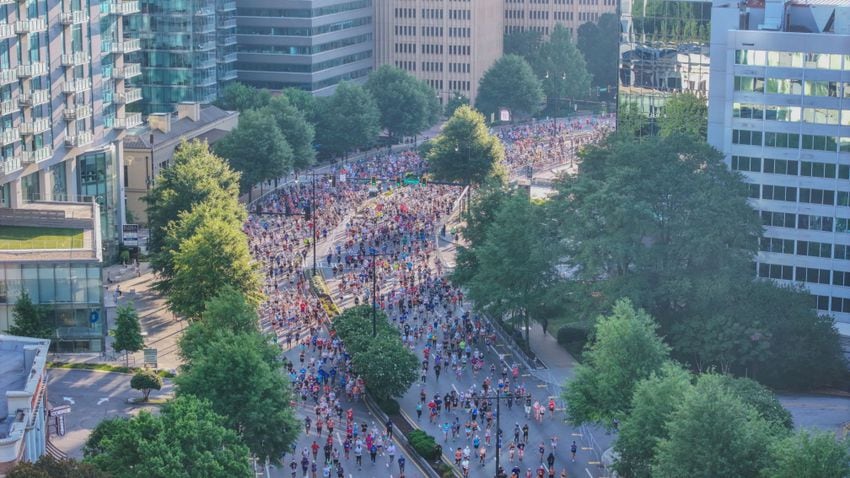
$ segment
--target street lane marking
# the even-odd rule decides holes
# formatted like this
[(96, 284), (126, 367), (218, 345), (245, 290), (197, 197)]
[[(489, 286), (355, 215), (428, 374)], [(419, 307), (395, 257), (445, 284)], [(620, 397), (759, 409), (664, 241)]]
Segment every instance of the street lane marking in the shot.
[(75, 403), (75, 401), (70, 397), (63, 397), (63, 400), (68, 402), (72, 405), (76, 404)]
[(107, 397), (105, 397), (98, 400), (97, 405), (100, 405), (104, 403), (109, 401), (109, 398)]

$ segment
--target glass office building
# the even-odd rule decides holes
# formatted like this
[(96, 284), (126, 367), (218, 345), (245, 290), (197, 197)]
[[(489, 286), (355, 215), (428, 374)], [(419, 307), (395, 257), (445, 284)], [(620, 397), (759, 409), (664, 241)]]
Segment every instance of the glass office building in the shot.
[(172, 113), (180, 102), (210, 103), (215, 100), (221, 87), (236, 76), (234, 67), (236, 59), (235, 12), (235, 0), (141, 0), (142, 14), (126, 19), (125, 28), (141, 39), (142, 49), (132, 57), (142, 65), (142, 74), (132, 82), (142, 90), (143, 101), (139, 104), (142, 113)]
[(680, 92), (690, 92), (707, 99), (709, 84), (709, 47), (711, 2), (700, 1), (630, 0), (621, 0), (621, 29), (618, 101), (621, 120), (638, 116), (642, 123), (641, 132), (651, 134), (655, 133), (655, 120), (663, 113), (664, 103), (670, 95)]

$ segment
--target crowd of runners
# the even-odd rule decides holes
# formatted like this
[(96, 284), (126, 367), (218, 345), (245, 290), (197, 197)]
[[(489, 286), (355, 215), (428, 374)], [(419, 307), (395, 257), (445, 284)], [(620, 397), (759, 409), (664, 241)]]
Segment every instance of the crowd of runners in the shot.
[[(324, 245), (317, 264), (337, 302), (344, 307), (371, 302), (372, 267), (375, 260), (377, 306), (385, 311), (406, 345), (422, 359), (416, 418), (441, 431), (446, 453), (467, 477), (475, 461), (483, 465), (498, 447), (506, 462), (502, 476), (523, 477), (566, 476), (566, 468), (554, 466), (557, 437), (534, 436), (534, 424), (554, 415), (555, 401), (535, 396), (522, 381), (516, 364), (500, 363), (484, 351), (496, 337), (489, 323), (469, 311), (462, 292), (442, 277), (442, 266), (435, 253), (435, 234), (446, 234), (441, 221), (451, 212), (460, 188), (448, 186), (387, 186), (388, 179), (424, 171), (424, 161), (413, 151), (371, 157), (339, 166), (330, 176), (319, 175), (284, 187), (257, 202), (244, 227), (253, 254), (263, 269), (267, 300), (260, 309), (262, 329), (273, 334), (284, 351), (297, 350), (297, 359), (288, 360), (287, 369), (298, 409), (304, 410), (304, 430), (314, 441), (286, 458), (293, 476), (344, 476), (346, 467), (363, 468), (366, 454), (370, 466), (385, 463), (389, 476), (405, 478), (405, 457), (396, 453), (391, 422), (379, 427), (356, 417), (351, 408), (368, 386), (354, 371), (343, 344), (328, 331), (328, 313), (311, 290), (304, 268), (311, 260), (312, 240)], [(552, 164), (565, 161), (582, 140), (577, 131), (601, 134), (609, 123), (605, 117), (568, 123), (553, 121), (502, 130), (497, 134), (506, 142), (511, 170), (530, 164)], [(497, 392), (505, 408), (522, 407), (529, 423), (495, 430), (495, 402)], [(432, 385), (442, 373), (475, 384), (462, 390)], [(533, 449), (539, 455), (539, 464), (525, 455)], [(372, 194), (377, 179), (381, 185), (379, 194)], [(302, 215), (309, 204), (310, 216)]]

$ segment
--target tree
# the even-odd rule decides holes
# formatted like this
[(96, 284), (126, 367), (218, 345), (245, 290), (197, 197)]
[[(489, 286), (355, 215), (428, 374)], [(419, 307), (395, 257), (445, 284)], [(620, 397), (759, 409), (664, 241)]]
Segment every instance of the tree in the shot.
[(215, 144), (215, 152), (222, 157), (226, 158), (231, 166), (236, 170), (241, 172), (241, 191), (249, 191), (255, 184), (265, 181), (279, 178), (290, 171), (293, 165), (293, 154), (292, 149), (277, 124), (274, 117), (270, 114), (269, 110), (251, 110), (241, 113), (238, 126)]
[(57, 459), (48, 454), (44, 454), (35, 462), (20, 462), (5, 474), (7, 478), (108, 478), (112, 475), (99, 470), (95, 467), (86, 463), (81, 463), (75, 460), (69, 458), (61, 459)]
[(584, 362), (576, 367), (574, 378), (566, 382), (562, 395), (567, 403), (567, 417), (574, 424), (596, 422), (610, 427), (614, 419), (623, 419), (631, 409), (633, 390), (638, 382), (661, 370), (662, 365), (668, 360), (669, 348), (656, 333), (657, 324), (645, 311), (635, 308), (627, 298), (616, 301), (611, 315), (598, 318), (595, 330), (595, 339), (583, 356)]
[(132, 418), (120, 418), (102, 421), (95, 429), (84, 447), (85, 461), (117, 477), (124, 478), (214, 478), (253, 477), (248, 449), (240, 440), (235, 432), (225, 427), (223, 417), (213, 412), (209, 403), (190, 396), (180, 396), (163, 406), (159, 415), (155, 417), (145, 410)]
[(365, 351), (353, 356), (353, 363), (355, 368), (364, 379), (366, 387), (370, 394), (380, 402), (399, 397), (405, 393), (412, 384), (416, 381), (419, 368), (419, 360), (411, 351), (402, 344), (397, 334), (391, 337), (382, 336), (371, 341)]
[[(288, 383), (279, 369), (279, 363), (269, 363), (267, 352), (257, 346), (256, 333), (229, 335), (210, 344), (209, 349), (215, 352), (194, 358), (190, 367), (176, 378), (178, 396), (193, 395), (210, 402), (214, 411), (223, 415), (228, 427), (238, 432), (253, 454), (263, 461), (267, 459), (278, 465), (281, 455), (289, 451), (300, 430), (300, 422), (296, 419), (291, 404), (292, 398)], [(267, 344), (267, 349), (273, 347)]]
[(460, 106), (469, 105), (470, 103), (469, 98), (459, 92), (455, 91), (456, 92), (452, 92), (449, 98), (445, 107), (445, 115), (450, 118), (454, 113)]
[(543, 43), (540, 47), (537, 61), (533, 64), (534, 70), (542, 80), (542, 86), (549, 103), (555, 101), (555, 113), (558, 114), (561, 110), (561, 101), (565, 99), (569, 100), (586, 98), (590, 92), (591, 77), (587, 70), (585, 60), (578, 48), (572, 43), (571, 34), (560, 22), (553, 29), (547, 42)]
[(345, 82), (341, 82), (332, 96), (319, 102), (317, 118), (317, 140), (322, 150), (334, 156), (343, 155), (357, 148), (368, 147), (374, 143), (380, 131), (380, 112), (374, 98), (361, 86)]
[(256, 266), (251, 257), (246, 238), (242, 231), (223, 221), (213, 218), (199, 226), (194, 235), (184, 240), (174, 258), (174, 266), (175, 272), (168, 297), (168, 304), (174, 312), (189, 318), (197, 318), (201, 316), (205, 302), (216, 295), (225, 286), (231, 286), (243, 294), (250, 303), (258, 305), (261, 298), (261, 283)]
[(118, 352), (125, 352), (126, 366), (129, 366), (129, 354), (142, 350), (144, 347), (144, 340), (141, 333), (141, 329), (137, 313), (132, 305), (126, 305), (117, 308), (117, 315), (113, 332), (113, 349)]
[(271, 95), (269, 91), (264, 89), (259, 89), (236, 82), (232, 82), (223, 88), (215, 104), (219, 107), (226, 110), (243, 112), (264, 107), (271, 101)]
[(389, 65), (383, 65), (369, 75), (366, 85), (366, 89), (374, 99), (380, 112), (380, 125), (389, 132), (390, 138), (396, 138), (415, 135), (433, 125), (439, 115), (440, 106), (436, 96), (436, 92), (426, 83), (417, 79), (402, 69)]
[(195, 235), (198, 227), (211, 220), (219, 220), (225, 222), (236, 229), (241, 228), (247, 217), (245, 207), (239, 203), (236, 196), (214, 195), (201, 202), (194, 205), (187, 211), (181, 211), (175, 221), (171, 221), (166, 227), (161, 252), (152, 257), (152, 265), (158, 272), (158, 279), (155, 284), (158, 291), (166, 294), (170, 292), (172, 279), (175, 273), (174, 266), (174, 257), (179, 252), (180, 244), (186, 239)]
[(143, 369), (136, 372), (132, 378), (130, 384), (132, 389), (142, 391), (143, 395), (143, 401), (147, 402), (151, 391), (154, 390), (160, 390), (163, 383), (161, 377), (151, 370), (147, 369)]
[(622, 103), (618, 106), (617, 120), (617, 133), (625, 137), (638, 138), (645, 136), (650, 135), (652, 131), (652, 125), (650, 120), (644, 113), (640, 111), (639, 106), (634, 102)]
[(622, 420), (614, 447), (618, 457), (615, 463), (615, 469), (621, 476), (633, 478), (652, 478), (652, 465), (657, 445), (660, 440), (668, 438), (666, 423), (677, 406), (691, 387), (691, 374), (672, 362), (666, 362), (660, 371), (636, 383), (631, 401), (631, 412)]
[(165, 229), (170, 222), (177, 220), (180, 212), (191, 210), (194, 205), (214, 196), (238, 197), (239, 174), (233, 171), (224, 160), (212, 154), (206, 141), (182, 142), (175, 152), (171, 166), (161, 170), (152, 189), (144, 198), (147, 205), (147, 212), (150, 231), (149, 249), (153, 255), (161, 251), (165, 234)]
[(315, 133), (313, 125), (308, 122), (304, 113), (291, 103), (287, 96), (281, 95), (273, 98), (267, 107), (267, 112), (274, 118), (276, 123), (292, 150), (292, 167), (297, 170), (304, 170), (315, 163), (315, 150), (313, 145)]
[[(486, 229), (486, 237), (479, 245), (471, 247), (475, 258), (473, 271), (458, 271), (457, 278), (463, 275), (472, 276), (464, 284), (468, 289), (468, 293), (477, 308), (489, 312), (501, 321), (506, 316), (514, 317), (524, 325), (527, 347), (532, 311), (542, 300), (549, 285), (554, 282), (553, 248), (546, 246), (551, 243), (551, 234), (543, 225), (542, 208), (531, 203), (526, 191), (519, 191), (511, 194), (502, 201), (498, 210), (493, 213), (493, 219)], [(457, 263), (459, 267), (466, 267), (467, 261)], [(513, 244), (509, 249), (504, 244)]]
[(48, 312), (45, 306), (33, 303), (26, 289), (22, 288), (18, 299), (13, 307), (12, 312), (13, 321), (6, 333), (23, 337), (41, 338), (45, 339), (54, 337), (54, 327), (49, 321)]
[(178, 343), (181, 357), (189, 364), (194, 358), (210, 352), (207, 346), (229, 336), (239, 334), (259, 333), (257, 312), (254, 306), (247, 300), (243, 294), (231, 286), (225, 286), (218, 291), (216, 295), (207, 301), (204, 306), (204, 310), (200, 320), (194, 322), (185, 330)]
[(730, 392), (744, 403), (754, 409), (762, 419), (772, 424), (785, 429), (791, 430), (793, 426), (793, 419), (790, 412), (783, 407), (772, 391), (755, 381), (744, 377), (736, 377), (729, 375), (720, 375), (719, 380)]
[(507, 108), (515, 115), (523, 114), (532, 115), (538, 111), (544, 98), (540, 80), (535, 76), (531, 67), (525, 59), (516, 55), (505, 55), (495, 62), (484, 74), (479, 82), (479, 88), (475, 106), (486, 117), (493, 115), (498, 118), (500, 108)]
[(619, 55), (619, 18), (615, 15), (608, 12), (599, 16), (597, 22), (586, 22), (578, 28), (576, 45), (586, 62), (588, 72), (592, 77), (592, 84), (597, 87), (608, 88), (609, 93), (618, 83)]
[(501, 209), (504, 202), (509, 196), (502, 183), (498, 181), (487, 181), (476, 190), (476, 194), (472, 197), (470, 206), (464, 217), (465, 223), (462, 229), (462, 234), (468, 246), (461, 245), (457, 247), (456, 266), (451, 275), (452, 281), (458, 284), (467, 284), (476, 276), (478, 269), (478, 261), (476, 249), (485, 242), (486, 234), (494, 220), (496, 213)]
[(685, 92), (672, 95), (665, 101), (663, 113), (658, 120), (659, 132), (660, 136), (668, 136), (676, 134), (690, 135), (700, 139), (705, 140), (707, 133), (708, 112), (707, 101), (689, 92)]
[(770, 458), (768, 447), (778, 432), (752, 408), (744, 403), (725, 387), (719, 377), (710, 374), (701, 376), (696, 385), (688, 391), (668, 421), (669, 438), (661, 440), (658, 445), (655, 465), (652, 470), (652, 477), (669, 478), (686, 476), (696, 478), (733, 477), (750, 477), (759, 476), (760, 471), (768, 465)]
[(286, 97), (292, 106), (299, 110), (310, 124), (315, 125), (318, 121), (318, 116), (319, 100), (309, 92), (298, 88), (287, 88), (282, 91), (282, 96)]
[(770, 464), (763, 470), (761, 476), (765, 478), (850, 478), (850, 443), (846, 438), (838, 440), (832, 432), (802, 430), (772, 443)]
[(504, 156), (504, 149), (500, 140), (489, 133), (482, 115), (468, 106), (460, 106), (445, 125), (440, 134), (431, 141), (432, 145), (426, 158), (430, 169), (436, 179), (448, 181), (458, 181), (467, 184), (480, 184), (488, 178), (498, 178), (504, 175), (501, 166)]
[(539, 52), (539, 48), (542, 42), (542, 33), (536, 30), (523, 30), (504, 35), (503, 49), (504, 55), (518, 55), (524, 58), (530, 63), (534, 62)]

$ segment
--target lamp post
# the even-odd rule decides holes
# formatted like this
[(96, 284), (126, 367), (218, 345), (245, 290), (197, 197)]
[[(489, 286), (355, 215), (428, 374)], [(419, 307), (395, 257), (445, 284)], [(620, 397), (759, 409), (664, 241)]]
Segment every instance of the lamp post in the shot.
[(509, 392), (506, 394), (497, 389), (495, 395), (491, 397), (489, 396), (482, 397), (482, 399), (490, 401), (496, 399), (496, 430), (497, 428), (496, 436), (496, 458), (495, 465), (496, 469), (494, 474), (495, 478), (501, 478), (500, 473), (500, 453), (502, 446), (502, 431), (500, 425), (501, 410), (500, 407), (501, 399), (506, 399), (512, 396), (515, 400), (527, 398), (529, 394), (514, 395)]

